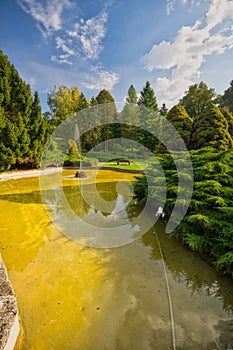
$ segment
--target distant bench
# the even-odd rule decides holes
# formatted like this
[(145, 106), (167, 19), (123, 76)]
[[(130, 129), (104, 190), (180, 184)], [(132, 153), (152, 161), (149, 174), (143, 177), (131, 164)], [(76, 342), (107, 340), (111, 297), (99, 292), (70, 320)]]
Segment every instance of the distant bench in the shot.
[(122, 163), (130, 165), (132, 163), (128, 160), (122, 159), (118, 160), (117, 161), (117, 165), (120, 165)]

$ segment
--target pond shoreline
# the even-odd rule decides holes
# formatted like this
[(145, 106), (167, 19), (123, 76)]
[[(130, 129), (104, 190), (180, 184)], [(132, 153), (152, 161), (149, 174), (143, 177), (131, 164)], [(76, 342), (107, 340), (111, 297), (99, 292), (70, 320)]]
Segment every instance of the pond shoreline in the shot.
[(13, 349), (19, 334), (20, 330), (18, 315), (18, 311), (16, 299), (14, 292), (8, 277), (7, 271), (4, 264), (0, 253), (0, 331), (0, 350), (11, 350)]
[[(36, 177), (40, 175), (42, 169), (31, 169), (29, 170), (16, 170), (4, 172), (3, 171), (0, 175), (0, 182), (18, 179), (32, 177)], [(87, 167), (83, 169), (86, 170), (97, 170), (95, 169), (104, 170), (109, 170), (118, 172), (127, 173), (141, 174), (144, 172), (141, 170), (135, 170), (110, 167), (98, 167), (95, 166), (91, 167)], [(61, 168), (46, 168), (52, 171), (57, 171), (61, 170)], [(77, 170), (77, 168), (66, 167), (63, 169), (70, 170)]]
[(34, 169), (30, 170), (17, 170), (4, 172), (0, 174), (0, 182), (5, 181), (17, 179), (30, 177), (34, 177), (39, 176), (41, 170), (39, 169)]

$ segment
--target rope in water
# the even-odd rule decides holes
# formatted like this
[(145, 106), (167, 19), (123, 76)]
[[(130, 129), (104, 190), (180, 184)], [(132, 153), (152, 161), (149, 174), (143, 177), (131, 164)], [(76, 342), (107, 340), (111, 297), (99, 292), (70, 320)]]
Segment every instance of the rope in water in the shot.
[(171, 324), (172, 345), (173, 350), (176, 350), (176, 344), (175, 327), (174, 316), (173, 312), (173, 308), (171, 298), (170, 288), (169, 285), (167, 272), (163, 254), (158, 234), (155, 229), (154, 227), (153, 229), (153, 233), (155, 234), (157, 241), (161, 257), (162, 261), (163, 268), (164, 272), (166, 288), (167, 292), (169, 307), (170, 316)]

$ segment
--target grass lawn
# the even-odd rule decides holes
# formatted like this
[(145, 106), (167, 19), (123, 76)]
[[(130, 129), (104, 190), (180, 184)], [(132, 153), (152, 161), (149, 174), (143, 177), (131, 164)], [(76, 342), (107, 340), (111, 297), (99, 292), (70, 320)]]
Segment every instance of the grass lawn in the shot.
[(149, 164), (148, 160), (144, 161), (140, 160), (135, 160), (133, 163), (132, 160), (130, 165), (126, 164), (123, 164), (117, 165), (117, 162), (115, 161), (113, 161), (102, 163), (102, 166), (116, 168), (128, 170), (143, 170), (147, 168)]

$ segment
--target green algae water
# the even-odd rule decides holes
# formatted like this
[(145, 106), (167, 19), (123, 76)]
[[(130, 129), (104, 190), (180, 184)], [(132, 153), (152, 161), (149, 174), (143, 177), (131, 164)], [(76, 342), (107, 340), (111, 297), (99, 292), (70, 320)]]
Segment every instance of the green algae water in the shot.
[[(108, 249), (89, 248), (69, 239), (51, 222), (41, 198), (38, 177), (0, 182), (0, 250), (17, 297), (22, 332), (14, 350), (121, 350), (209, 349), (231, 349), (233, 345), (233, 283), (231, 279), (219, 277), (207, 263), (165, 234), (162, 225), (158, 224), (139, 239), (124, 246)], [(99, 171), (98, 182), (98, 190), (103, 198), (110, 201), (117, 198), (116, 183), (122, 179), (134, 182), (134, 175), (109, 171)], [(77, 182), (72, 180), (75, 171), (65, 171), (63, 184), (66, 196), (75, 214), (83, 218), (90, 212), (90, 208), (77, 191)], [(166, 281), (159, 243), (163, 254), (173, 313), (172, 321)], [(92, 195), (91, 180), (86, 180), (86, 191)], [(101, 216), (107, 218), (107, 213), (98, 213), (100, 221)], [(172, 324), (174, 332), (175, 339), (172, 339)]]

